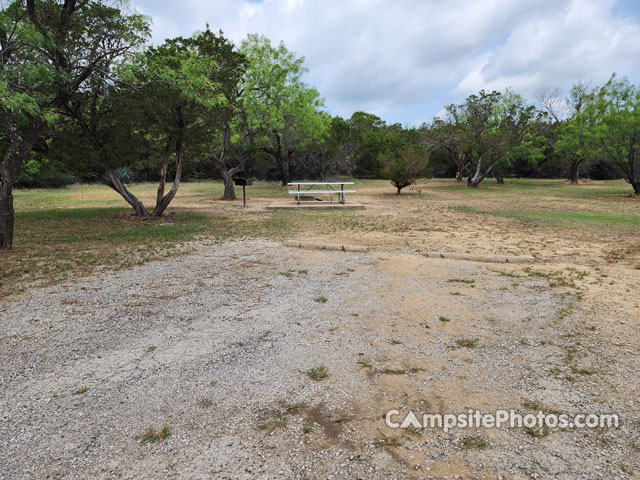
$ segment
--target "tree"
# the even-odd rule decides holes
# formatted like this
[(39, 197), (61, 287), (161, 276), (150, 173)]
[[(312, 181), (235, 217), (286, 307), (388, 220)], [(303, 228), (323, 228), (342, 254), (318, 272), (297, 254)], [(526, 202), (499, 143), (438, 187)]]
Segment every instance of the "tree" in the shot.
[(241, 111), (241, 83), (242, 77), (248, 64), (247, 60), (221, 32), (216, 36), (208, 27), (205, 31), (194, 35), (188, 43), (197, 51), (199, 56), (215, 60), (217, 65), (210, 80), (217, 85), (220, 93), (223, 97), (224, 101), (212, 107), (202, 111), (205, 129), (209, 132), (203, 132), (203, 139), (208, 148), (210, 159), (216, 163), (224, 183), (223, 200), (232, 200), (236, 199), (233, 176), (245, 168), (246, 153), (250, 148), (242, 144), (246, 137), (242, 138), (243, 123), (240, 117)]
[(319, 112), (324, 103), (316, 89), (308, 87), (302, 80), (302, 76), (306, 71), (303, 57), (298, 58), (281, 43), (274, 48), (266, 37), (257, 35), (250, 35), (241, 43), (240, 52), (248, 58), (249, 64), (242, 81), (242, 114), (245, 126), (250, 132), (251, 137), (278, 170), (283, 186), (291, 181), (291, 169), (295, 162), (297, 154), (312, 142), (321, 140), (329, 126), (329, 118)]
[(531, 162), (535, 162), (542, 156), (541, 147), (542, 139), (531, 131), (530, 125), (535, 113), (534, 107), (525, 105), (524, 98), (508, 90), (503, 95), (496, 91), (489, 93), (482, 91), (467, 98), (464, 104), (457, 107), (457, 115), (465, 120), (461, 123), (461, 140), (462, 150), (468, 152), (469, 174), (467, 182), (469, 187), (474, 188), (495, 169), (502, 169), (509, 165), (516, 156), (525, 157)]
[(312, 179), (321, 179), (326, 180), (342, 175), (352, 175), (355, 166), (349, 127), (346, 121), (339, 116), (331, 118), (328, 114), (324, 113), (327, 117), (328, 129), (323, 138), (308, 145), (299, 161), (297, 170)]
[[(181, 183), (185, 152), (189, 141), (199, 137), (199, 129), (207, 113), (225, 104), (225, 99), (215, 78), (219, 63), (210, 56), (202, 56), (193, 46), (191, 39), (176, 38), (140, 53), (134, 59), (119, 68), (120, 75), (113, 84), (97, 84), (76, 95), (67, 110), (68, 115), (75, 120), (95, 154), (83, 169), (120, 194), (133, 208), (140, 217), (161, 216), (175, 196)], [(150, 212), (141, 201), (132, 193), (118, 174), (118, 167), (136, 163), (136, 150), (147, 148), (147, 159), (161, 154), (160, 177), (154, 209)], [(172, 185), (168, 192), (165, 191), (171, 157), (175, 158), (175, 171)]]
[(386, 151), (386, 132), (387, 124), (378, 116), (364, 112), (355, 112), (347, 122), (350, 130), (350, 137), (351, 147), (354, 153), (355, 171), (355, 175), (359, 177), (368, 177), (379, 178), (381, 175), (381, 166), (379, 157), (380, 153)]
[(11, 248), (13, 244), (14, 212), (12, 191), (16, 175), (22, 163), (32, 150), (37, 140), (54, 121), (58, 112), (66, 107), (74, 95), (85, 87), (90, 80), (103, 73), (100, 68), (105, 63), (122, 56), (142, 43), (148, 34), (147, 20), (140, 15), (127, 13), (96, 0), (75, 1), (37, 0), (13, 0), (0, 13), (0, 122), (6, 141), (0, 171), (0, 248)]
[(569, 104), (570, 108), (569, 118), (560, 124), (559, 131), (559, 137), (555, 147), (556, 152), (567, 166), (567, 178), (571, 184), (577, 184), (583, 166), (588, 160), (597, 156), (599, 147), (594, 136), (595, 116), (595, 110), (589, 107), (595, 100), (594, 93), (584, 84), (580, 83), (573, 86), (571, 91)]
[(410, 186), (416, 183), (417, 179), (426, 175), (428, 171), (429, 161), (429, 154), (428, 150), (425, 146), (414, 143), (409, 143), (402, 148), (396, 151), (390, 151), (381, 155), (380, 160), (383, 166), (383, 174), (389, 179), (396, 189), (396, 193), (400, 195), (403, 188)]
[(640, 195), (640, 87), (629, 83), (626, 78), (617, 79), (614, 74), (607, 83), (598, 90), (593, 104), (589, 106), (587, 110), (593, 110), (598, 120), (595, 127), (595, 136), (605, 155), (620, 171), (623, 177), (632, 187), (636, 196)]
[(469, 154), (463, 149), (464, 111), (453, 104), (445, 107), (447, 114), (445, 119), (435, 118), (428, 132), (431, 149), (444, 151), (455, 162), (456, 168), (456, 181), (461, 182), (468, 171), (469, 163)]

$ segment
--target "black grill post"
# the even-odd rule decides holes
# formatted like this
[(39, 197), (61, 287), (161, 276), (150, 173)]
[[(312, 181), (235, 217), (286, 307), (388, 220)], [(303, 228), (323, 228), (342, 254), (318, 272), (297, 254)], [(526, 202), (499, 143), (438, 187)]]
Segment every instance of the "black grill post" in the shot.
[(251, 178), (236, 178), (235, 177), (234, 182), (236, 186), (242, 186), (243, 188), (243, 207), (247, 206), (246, 205), (246, 190), (245, 190), (247, 185), (253, 185), (253, 179)]

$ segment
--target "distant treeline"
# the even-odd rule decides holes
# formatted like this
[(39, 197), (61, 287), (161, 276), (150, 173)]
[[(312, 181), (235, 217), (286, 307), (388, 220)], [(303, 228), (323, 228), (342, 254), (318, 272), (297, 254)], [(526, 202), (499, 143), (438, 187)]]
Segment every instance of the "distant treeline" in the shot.
[[(446, 117), (414, 128), (406, 128), (399, 124), (388, 124), (378, 116), (358, 111), (348, 119), (330, 117), (319, 108), (311, 107), (311, 115), (319, 117), (316, 127), (321, 133), (302, 141), (284, 131), (280, 141), (286, 143), (288, 178), (329, 179), (339, 176), (354, 176), (358, 178), (387, 178), (384, 161), (410, 144), (422, 144), (429, 162), (428, 175), (443, 178), (467, 178), (471, 168), (477, 168), (476, 158), (483, 154), (474, 149), (473, 140), (486, 134), (486, 162), (490, 165), (498, 159), (487, 174), (501, 181), (506, 177), (531, 178), (564, 178), (575, 183), (580, 178), (603, 180), (624, 178), (619, 162), (608, 155), (606, 147), (598, 137), (597, 127), (607, 108), (595, 103), (610, 103), (612, 94), (637, 95), (636, 87), (613, 77), (605, 86), (589, 88), (582, 84), (575, 85), (565, 100), (558, 89), (543, 88), (538, 91), (537, 107), (528, 106), (523, 98), (509, 90), (504, 93), (495, 92), (472, 95), (463, 105), (448, 105)], [(86, 152), (79, 150), (64, 151), (64, 156), (49, 146), (74, 144), (75, 140), (67, 138), (70, 132), (64, 129), (54, 129), (44, 149), (33, 152), (21, 167), (17, 181), (19, 187), (57, 187), (79, 182), (96, 182), (95, 174), (87, 174), (76, 168)], [(243, 166), (235, 173), (264, 180), (282, 180), (283, 171), (267, 150), (271, 143), (264, 136), (265, 145), (241, 159), (242, 151), (229, 152), (229, 164)], [(210, 155), (193, 149), (186, 149), (182, 175), (183, 180), (223, 179), (219, 167)], [(127, 162), (115, 170), (125, 183), (157, 181), (161, 178), (160, 159), (149, 154), (141, 160)], [(505, 104), (510, 104), (514, 118), (506, 122), (498, 116), (505, 115)], [(169, 176), (175, 175), (175, 164), (171, 163), (168, 169)], [(268, 42), (265, 38), (253, 37), (254, 41)], [(481, 115), (480, 119), (471, 118), (472, 114)]]
[[(139, 216), (162, 216), (184, 179), (221, 178), (225, 183), (224, 199), (235, 199), (233, 178), (238, 175), (279, 180), (284, 185), (293, 178), (327, 179), (344, 175), (367, 178), (388, 178), (400, 190), (425, 175), (452, 176), (474, 188), (489, 176), (501, 183), (506, 176), (566, 177), (574, 183), (581, 175), (596, 178), (625, 178), (640, 195), (640, 169), (637, 156), (640, 133), (640, 89), (614, 76), (603, 86), (575, 85), (565, 101), (557, 89), (541, 89), (535, 107), (515, 92), (482, 92), (469, 96), (462, 104), (446, 106), (445, 115), (417, 128), (406, 128), (361, 111), (347, 120), (327, 114), (321, 94), (302, 80), (306, 70), (303, 58), (259, 35), (250, 35), (238, 45), (208, 28), (187, 38), (177, 37), (151, 47), (149, 18), (129, 9), (127, 2), (59, 0), (14, 0), (3, 3), (0, 12), (0, 131), (0, 248), (11, 247), (13, 224), (13, 186), (58, 187), (76, 181), (100, 181), (120, 194)], [(148, 209), (127, 186), (136, 181), (158, 181), (156, 205)]]

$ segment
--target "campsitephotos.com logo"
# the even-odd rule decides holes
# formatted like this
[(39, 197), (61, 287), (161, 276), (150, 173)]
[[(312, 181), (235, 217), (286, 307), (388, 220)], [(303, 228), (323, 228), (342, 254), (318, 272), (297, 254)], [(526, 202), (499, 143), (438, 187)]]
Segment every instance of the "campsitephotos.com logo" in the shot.
[(453, 429), (502, 428), (556, 429), (577, 429), (618, 428), (620, 424), (619, 416), (615, 414), (579, 414), (573, 415), (558, 413), (548, 413), (540, 411), (523, 415), (514, 410), (498, 410), (494, 413), (484, 413), (478, 410), (470, 409), (463, 413), (435, 414), (425, 413), (419, 415), (410, 410), (404, 417), (399, 410), (389, 410), (385, 416), (385, 422), (388, 427), (394, 429), (400, 428), (405, 429), (411, 428), (418, 429), (442, 429), (445, 433)]

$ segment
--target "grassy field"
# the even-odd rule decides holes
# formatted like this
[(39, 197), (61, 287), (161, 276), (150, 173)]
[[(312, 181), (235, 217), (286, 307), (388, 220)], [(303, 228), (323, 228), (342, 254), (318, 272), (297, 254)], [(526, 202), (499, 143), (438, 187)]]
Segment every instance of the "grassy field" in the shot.
[[(278, 240), (303, 235), (358, 241), (390, 246), (421, 246), (435, 230), (450, 235), (465, 230), (479, 236), (477, 229), (526, 233), (532, 229), (541, 234), (570, 238), (574, 235), (611, 235), (625, 240), (626, 248), (634, 248), (640, 223), (640, 201), (630, 196), (631, 189), (622, 181), (595, 181), (572, 187), (560, 180), (508, 180), (505, 186), (487, 180), (477, 189), (468, 189), (465, 185), (448, 180), (428, 180), (408, 189), (399, 198), (387, 181), (380, 180), (356, 181), (357, 199), (367, 206), (366, 211), (271, 211), (263, 208), (273, 200), (287, 198), (287, 190), (274, 183), (259, 183), (248, 188), (249, 207), (243, 210), (241, 202), (221, 202), (222, 186), (220, 182), (209, 181), (183, 184), (167, 215), (160, 219), (141, 220), (135, 217), (116, 193), (103, 186), (81, 185), (52, 190), (19, 190), (15, 192), (16, 216), (15, 251), (0, 254), (0, 297), (36, 285), (44, 285), (77, 275), (89, 274), (97, 270), (125, 268), (189, 251), (185, 244), (198, 238), (214, 241), (243, 237), (261, 237)], [(156, 186), (151, 183), (133, 186), (134, 192), (150, 204), (153, 200)]]

